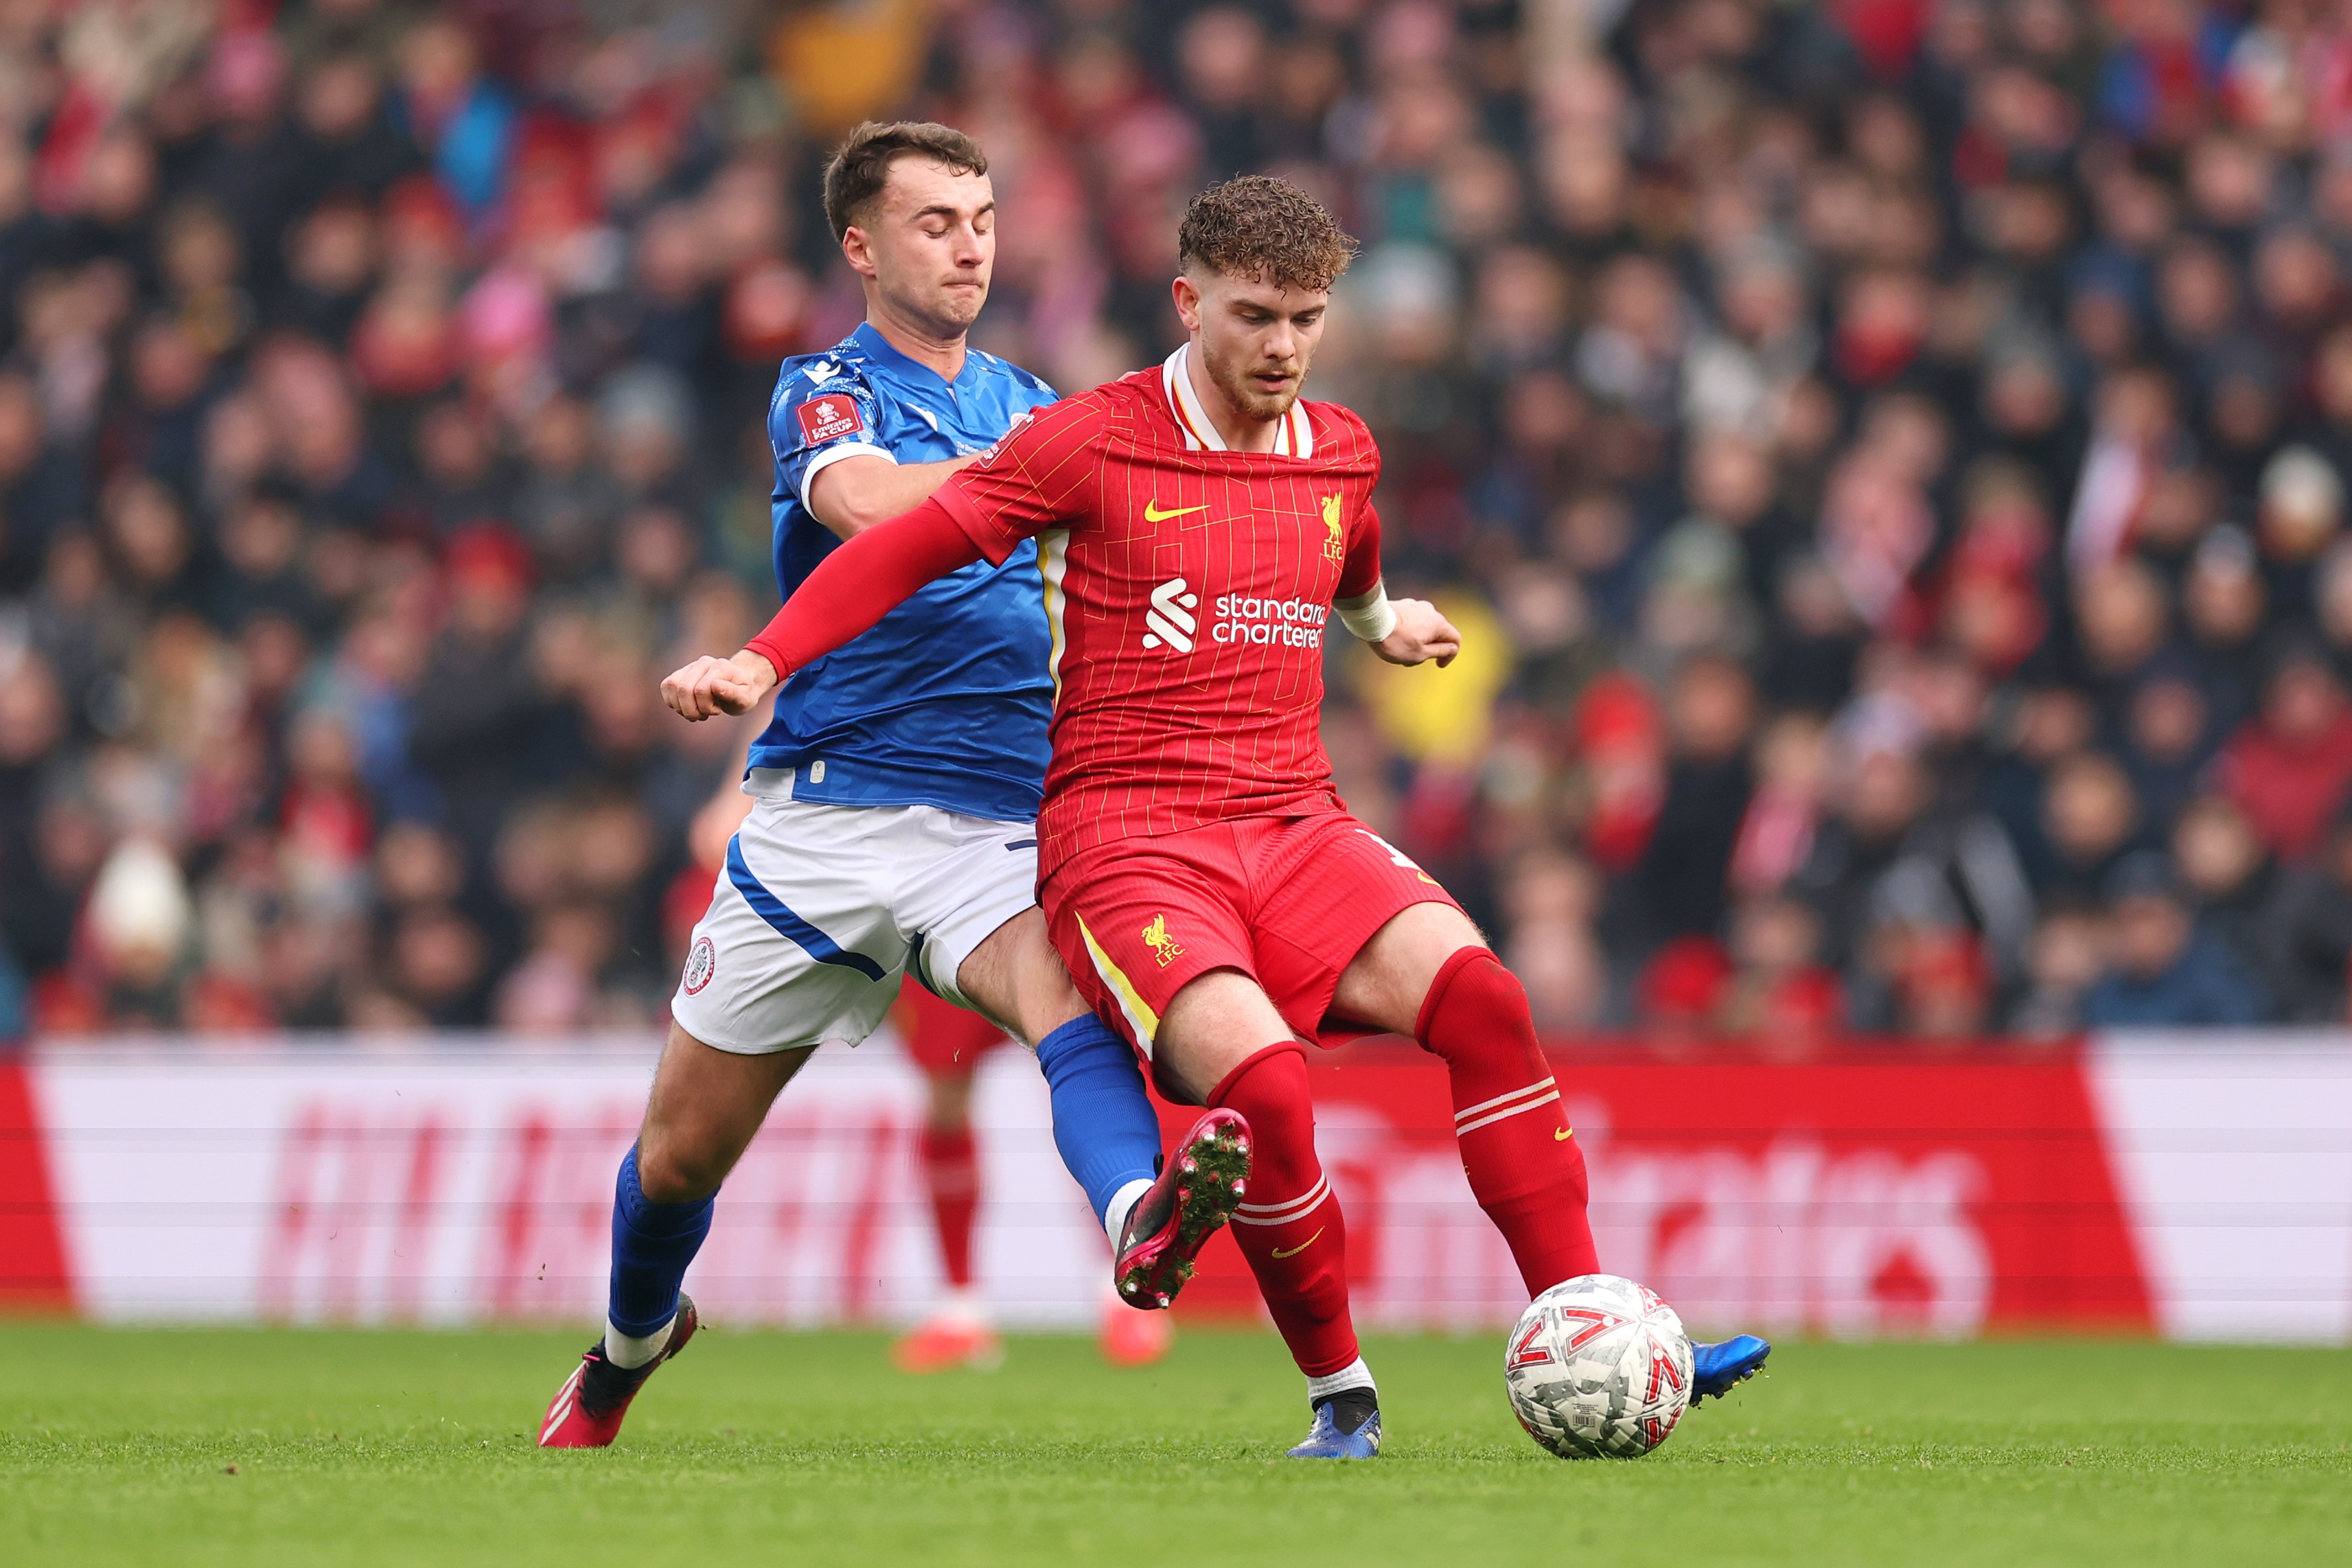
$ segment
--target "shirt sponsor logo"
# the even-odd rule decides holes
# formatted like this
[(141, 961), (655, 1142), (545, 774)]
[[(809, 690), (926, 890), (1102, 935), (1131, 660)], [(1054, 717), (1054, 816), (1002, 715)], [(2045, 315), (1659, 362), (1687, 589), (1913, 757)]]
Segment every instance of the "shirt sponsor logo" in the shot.
[(866, 428), (855, 398), (845, 395), (829, 395), (812, 398), (799, 406), (797, 416), (805, 440), (812, 445), (823, 443)]
[[(1215, 598), (1207, 638), (1215, 644), (1320, 649), (1330, 610), (1329, 605), (1298, 598), (1280, 599), (1226, 594)], [(1200, 634), (1197, 596), (1185, 578), (1177, 576), (1153, 588), (1145, 616), (1147, 629), (1141, 643), (1148, 650), (1165, 647), (1180, 654), (1192, 651)]]
[(1330, 614), (1329, 605), (1298, 598), (1276, 599), (1228, 594), (1216, 598), (1210, 637), (1214, 643), (1318, 649), (1323, 646), (1323, 628)]
[(1192, 611), (1198, 605), (1198, 596), (1191, 591), (1185, 578), (1175, 577), (1155, 587), (1150, 595), (1150, 605), (1144, 616), (1149, 629), (1142, 639), (1143, 647), (1150, 649), (1165, 646), (1181, 654), (1192, 651), (1198, 623)]

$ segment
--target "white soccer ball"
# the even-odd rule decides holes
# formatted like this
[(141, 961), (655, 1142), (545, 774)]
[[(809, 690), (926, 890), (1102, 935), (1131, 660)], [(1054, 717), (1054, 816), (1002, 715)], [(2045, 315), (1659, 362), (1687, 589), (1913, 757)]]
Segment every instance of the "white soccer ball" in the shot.
[(1506, 1384), (1511, 1406), (1521, 1425), (1540, 1446), (1561, 1458), (1638, 1458), (1664, 1442), (1688, 1406), (1693, 1368), (1691, 1343), (1678, 1315), (1650, 1289), (1622, 1277), (1595, 1273), (1564, 1281), (1535, 1298), (1518, 1321), (1506, 1344)]

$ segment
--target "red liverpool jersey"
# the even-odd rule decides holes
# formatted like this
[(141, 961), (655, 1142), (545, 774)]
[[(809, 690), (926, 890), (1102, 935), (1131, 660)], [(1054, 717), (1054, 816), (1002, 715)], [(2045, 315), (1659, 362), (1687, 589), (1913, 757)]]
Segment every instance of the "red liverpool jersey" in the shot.
[(1378, 523), (1369, 500), (1381, 468), (1377, 448), (1362, 420), (1340, 405), (1298, 401), (1283, 421), (1275, 454), (1227, 451), (1193, 398), (1180, 351), (1165, 363), (1037, 410), (977, 464), (950, 478), (935, 497), (992, 562), (1002, 563), (1024, 538), (1038, 540), (1042, 596), (1053, 635), (1053, 752), (1040, 819), (1042, 874), (1049, 876), (1071, 853), (1118, 838), (1171, 832), (1228, 818), (1330, 809), (1337, 805), (1318, 731), (1325, 637), (1333, 633), (1332, 601), (1370, 592), (1379, 580)]

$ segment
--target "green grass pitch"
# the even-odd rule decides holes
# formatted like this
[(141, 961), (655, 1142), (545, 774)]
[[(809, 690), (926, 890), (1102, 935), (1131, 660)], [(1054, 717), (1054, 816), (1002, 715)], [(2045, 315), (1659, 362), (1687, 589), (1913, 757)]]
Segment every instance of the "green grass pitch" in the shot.
[(1082, 1339), (1016, 1338), (1001, 1371), (917, 1380), (892, 1372), (881, 1335), (710, 1332), (649, 1385), (617, 1447), (602, 1453), (542, 1453), (530, 1447), (537, 1415), (580, 1346), (579, 1334), (129, 1331), (0, 1321), (0, 1560), (12, 1564), (1561, 1564), (1605, 1552), (1616, 1562), (1733, 1563), (2352, 1563), (2352, 1353), (2086, 1342), (1783, 1347), (1768, 1377), (1693, 1414), (1664, 1451), (1640, 1463), (1563, 1463), (1539, 1453), (1510, 1422), (1499, 1390), (1499, 1336), (1381, 1340), (1367, 1346), (1382, 1383), (1390, 1447), (1367, 1465), (1303, 1465), (1281, 1458), (1306, 1425), (1299, 1384), (1271, 1336), (1191, 1331), (1161, 1367), (1113, 1373)]

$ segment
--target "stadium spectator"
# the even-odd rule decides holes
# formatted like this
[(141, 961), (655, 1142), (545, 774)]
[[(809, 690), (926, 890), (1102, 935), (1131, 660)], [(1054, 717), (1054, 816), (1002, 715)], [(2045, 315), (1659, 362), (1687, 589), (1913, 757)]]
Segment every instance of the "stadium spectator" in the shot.
[(2340, 679), (2317, 649), (2297, 644), (2284, 651), (2265, 685), (2259, 712), (2242, 724), (2218, 759), (2217, 783), (2246, 813), (2267, 845), (2285, 860), (2303, 860), (2314, 850), (2325, 827), (2352, 785), (2352, 711)]
[[(817, 162), (858, 117), (907, 111), (969, 125), (993, 151), (1010, 237), (976, 342), (1078, 389), (1166, 352), (1172, 213), (1211, 176), (1276, 165), (1332, 202), (1367, 247), (1342, 289), (1314, 391), (1361, 408), (1382, 440), (1390, 575), (1441, 595), (1474, 647), (1447, 676), (1400, 686), (1333, 667), (1328, 729), (1348, 797), (1493, 922), (1549, 1024), (1757, 1027), (1785, 965), (1823, 964), (1853, 1027), (2065, 1026), (2094, 903), (2129, 855), (2169, 844), (2206, 942), (2262, 969), (2273, 1016), (2341, 1018), (2344, 962), (2324, 935), (2334, 820), (2352, 786), (2352, 332), (2340, 75), (2352, 20), (2240, 4), (1800, 6), (1710, 0), (1557, 7), (1343, 0), (1287, 6), (985, 4), (706, 15), (697, 27), (635, 24), (635, 10), (286, 0), (94, 48), (89, 7), (37, 7), (0, 37), (0, 931), (35, 1027), (408, 1026), (427, 1017), (572, 1028), (658, 1007), (667, 895), (693, 864), (687, 825), (727, 765), (728, 744), (659, 721), (649, 674), (771, 608), (763, 412), (776, 359), (839, 338), (858, 298), (811, 207)], [(548, 840), (610, 826), (614, 850), (569, 864)]]
[(2053, 900), (2042, 911), (2027, 956), (2024, 987), (2008, 1012), (2007, 1029), (2023, 1039), (2047, 1040), (2063, 1037), (2083, 1027), (2086, 995), (2100, 979), (2104, 963), (2104, 934), (2095, 909), (2071, 900)]
[(2352, 963), (2352, 814), (2344, 814), (2331, 826), (2320, 856), (2291, 874), (2278, 894), (2273, 917), (2263, 932), (2275, 968), (2283, 1017), (2294, 1022), (2336, 1024), (2347, 1021), (2347, 963)]
[(1744, 901), (1732, 914), (1729, 952), (1734, 967), (1730, 980), (1716, 1006), (1714, 1026), (1727, 1036), (1751, 1036), (1782, 1047), (1811, 1042), (1833, 1035), (1843, 1025), (1843, 991), (1835, 973), (1819, 962), (1819, 918), (1810, 907), (1790, 897), (1765, 895)]
[(2260, 1020), (2266, 1002), (2257, 983), (2210, 933), (2200, 929), (2193, 910), (2162, 851), (2137, 851), (2118, 863), (2106, 879), (2108, 952), (2105, 971), (2083, 999), (2083, 1022), (2095, 1026), (2240, 1026)]
[(1750, 679), (1737, 662), (1719, 656), (1698, 656), (1676, 673), (1669, 699), (1670, 751), (1664, 797), (1643, 859), (1633, 871), (1626, 917), (1654, 942), (1688, 934), (1717, 934), (1724, 926), (1727, 881), (1741, 822), (1753, 787), (1747, 753), (1753, 722)]
[(2224, 797), (2208, 795), (2190, 803), (2176, 820), (2170, 842), (2174, 864), (2184, 890), (2194, 900), (2200, 921), (2247, 973), (2262, 979), (2275, 1004), (2291, 1011), (2293, 1003), (2284, 956), (2273, 938), (2290, 878), (2240, 810)]

